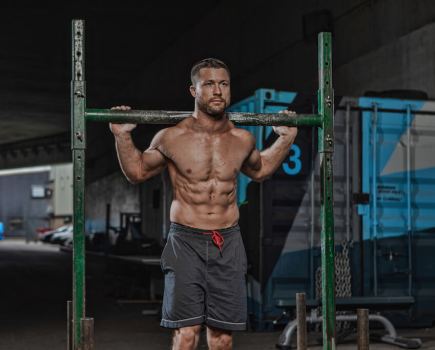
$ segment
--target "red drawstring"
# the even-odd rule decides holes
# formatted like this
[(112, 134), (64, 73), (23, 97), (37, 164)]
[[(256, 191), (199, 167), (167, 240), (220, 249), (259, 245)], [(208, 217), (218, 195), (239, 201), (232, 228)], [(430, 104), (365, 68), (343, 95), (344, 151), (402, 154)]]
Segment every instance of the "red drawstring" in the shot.
[(211, 235), (212, 241), (219, 249), (222, 256), (222, 248), (224, 244), (224, 239), (222, 235), (221, 235), (219, 231), (214, 230), (210, 232), (202, 232), (202, 234), (209, 235)]

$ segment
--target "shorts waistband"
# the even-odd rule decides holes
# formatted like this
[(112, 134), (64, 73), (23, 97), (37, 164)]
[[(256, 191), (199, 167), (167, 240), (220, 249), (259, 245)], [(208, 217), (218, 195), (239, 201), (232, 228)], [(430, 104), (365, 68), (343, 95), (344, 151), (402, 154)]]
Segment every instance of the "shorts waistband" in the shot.
[(234, 226), (218, 229), (204, 229), (196, 228), (177, 223), (173, 222), (171, 222), (170, 227), (170, 231), (181, 232), (189, 233), (197, 235), (198, 234), (202, 234), (208, 232), (217, 231), (221, 234), (225, 236), (225, 235), (229, 235), (236, 232), (240, 232), (240, 229), (238, 224), (234, 225)]

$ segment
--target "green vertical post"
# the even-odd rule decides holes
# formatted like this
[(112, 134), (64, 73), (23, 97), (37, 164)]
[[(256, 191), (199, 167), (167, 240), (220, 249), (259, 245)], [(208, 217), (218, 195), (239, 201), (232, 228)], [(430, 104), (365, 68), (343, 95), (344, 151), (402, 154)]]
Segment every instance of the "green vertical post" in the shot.
[(84, 79), (85, 75), (84, 58), (84, 20), (73, 20), (72, 25), (72, 72), (71, 95), (71, 141), (73, 164), (73, 209), (74, 213), (73, 222), (73, 318), (73, 350), (80, 350), (82, 347), (82, 332), (81, 319), (85, 317), (85, 268), (84, 213), (85, 167), (85, 149), (86, 145), (85, 138), (85, 109), (86, 102), (85, 83)]
[(332, 48), (331, 33), (319, 33), (318, 42), (319, 81), (318, 104), (318, 111), (322, 118), (322, 127), (319, 128), (319, 142), (321, 189), (321, 254), (322, 276), (322, 306), (323, 328), (323, 350), (334, 350), (336, 338), (335, 329), (335, 283), (334, 236), (333, 197), (333, 162), (334, 140), (333, 128), (334, 124), (334, 99), (332, 85)]

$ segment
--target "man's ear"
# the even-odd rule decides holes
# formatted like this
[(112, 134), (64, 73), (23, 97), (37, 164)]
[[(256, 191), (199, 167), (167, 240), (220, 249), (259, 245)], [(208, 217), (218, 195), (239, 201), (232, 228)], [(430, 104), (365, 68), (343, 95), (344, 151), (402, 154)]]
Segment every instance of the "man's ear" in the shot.
[(196, 90), (195, 86), (191, 85), (189, 89), (192, 96), (195, 97), (196, 97)]

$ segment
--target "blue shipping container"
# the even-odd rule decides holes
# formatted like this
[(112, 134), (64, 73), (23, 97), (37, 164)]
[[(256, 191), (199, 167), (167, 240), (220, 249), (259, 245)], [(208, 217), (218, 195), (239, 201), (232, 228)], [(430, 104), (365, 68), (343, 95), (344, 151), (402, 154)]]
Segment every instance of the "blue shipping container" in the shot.
[[(336, 99), (334, 171), (335, 237), (337, 254), (341, 252), (341, 243), (350, 244), (349, 256), (351, 275), (351, 294), (355, 296), (413, 296), (417, 303), (410, 309), (389, 314), (392, 321), (406, 325), (430, 325), (435, 319), (435, 261), (432, 256), (435, 246), (435, 165), (430, 151), (435, 148), (435, 102), (368, 97), (361, 98), (343, 97)], [(248, 280), (249, 308), (252, 324), (256, 329), (270, 326), (272, 320), (280, 316), (281, 310), (275, 307), (279, 299), (293, 299), (296, 292), (306, 292), (309, 298), (318, 297), (318, 272), (320, 264), (319, 171), (315, 129), (301, 129), (289, 155), (273, 177), (260, 185), (252, 182), (242, 174), (238, 182), (238, 200), (241, 214), (240, 223), (250, 265)], [(252, 96), (233, 105), (230, 110), (263, 113), (274, 112), (289, 108), (301, 114), (315, 111), (316, 96), (305, 96), (292, 92), (281, 92), (270, 89), (260, 89)], [(275, 140), (270, 127), (245, 127), (256, 136), (258, 149), (262, 149)]]

